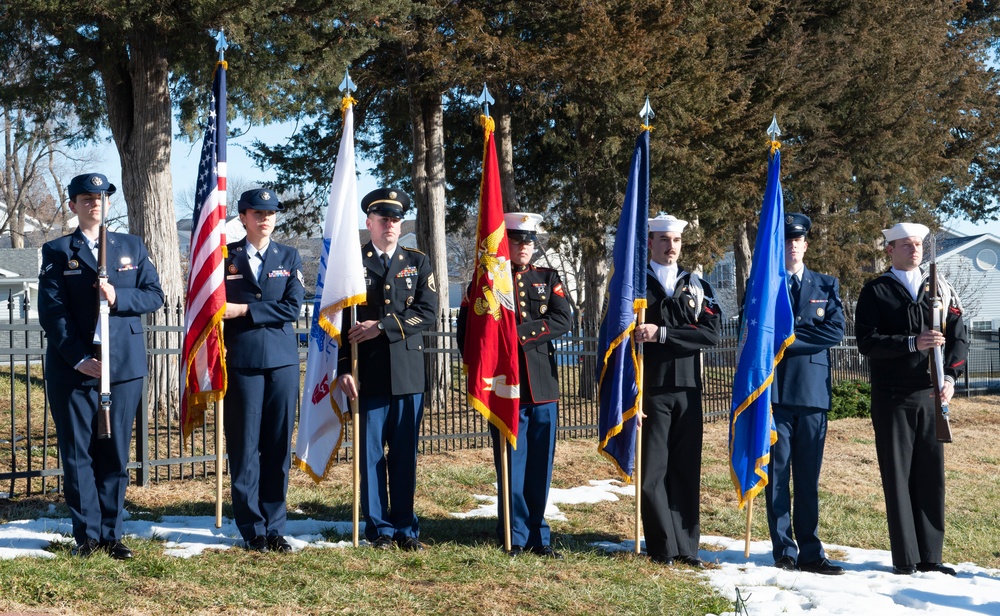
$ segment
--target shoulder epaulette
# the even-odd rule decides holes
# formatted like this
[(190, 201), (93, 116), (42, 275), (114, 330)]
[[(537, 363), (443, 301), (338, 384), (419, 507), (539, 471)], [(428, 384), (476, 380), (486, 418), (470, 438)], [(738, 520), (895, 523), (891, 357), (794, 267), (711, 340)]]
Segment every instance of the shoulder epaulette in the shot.
[(426, 256), (426, 254), (419, 250), (415, 248), (412, 248), (404, 246), (399, 247), (405, 250)]

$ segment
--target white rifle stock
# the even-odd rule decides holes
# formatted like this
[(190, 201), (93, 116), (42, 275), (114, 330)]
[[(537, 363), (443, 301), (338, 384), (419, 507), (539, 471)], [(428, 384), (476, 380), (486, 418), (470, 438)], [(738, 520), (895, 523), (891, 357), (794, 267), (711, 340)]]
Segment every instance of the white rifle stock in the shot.
[[(952, 435), (950, 426), (948, 405), (942, 401), (941, 395), (945, 382), (943, 350), (943, 346), (934, 346), (929, 354), (931, 379), (934, 387), (936, 437), (939, 442), (948, 443), (952, 442)], [(936, 331), (944, 333), (943, 313), (944, 307), (938, 283), (936, 265), (936, 242), (932, 236), (931, 241), (931, 259), (929, 267), (930, 321), (932, 328)]]
[(106, 193), (101, 192), (101, 221), (99, 229), (98, 250), (98, 321), (96, 329), (94, 342), (98, 347), (101, 369), (97, 435), (98, 439), (107, 439), (111, 437), (110, 409), (111, 405), (110, 380), (109, 323), (110, 309), (108, 301), (100, 289), (100, 285), (108, 281), (107, 266), (107, 256), (106, 201), (107, 197)]

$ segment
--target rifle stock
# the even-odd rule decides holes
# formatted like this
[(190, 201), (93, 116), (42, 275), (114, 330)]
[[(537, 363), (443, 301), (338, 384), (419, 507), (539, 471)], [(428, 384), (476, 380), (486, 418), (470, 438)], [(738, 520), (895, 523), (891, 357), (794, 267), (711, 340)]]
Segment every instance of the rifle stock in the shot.
[[(111, 404), (110, 383), (109, 323), (110, 309), (108, 301), (98, 287), (97, 299), (98, 303), (98, 321), (95, 333), (95, 341), (101, 364), (101, 376), (99, 400), (97, 439), (109, 439), (111, 435), (110, 408)], [(101, 223), (99, 228), (98, 249), (98, 285), (108, 280), (106, 247), (107, 243), (107, 233), (105, 217), (107, 195), (102, 192), (101, 197)]]
[[(931, 380), (934, 388), (936, 438), (939, 442), (946, 443), (952, 442), (948, 405), (943, 403), (940, 394), (945, 384), (944, 369), (943, 348), (939, 346), (934, 346), (929, 354)], [(932, 258), (929, 268), (930, 321), (932, 328), (936, 331), (944, 333), (942, 320), (943, 304), (939, 289), (936, 268), (936, 254), (932, 238)]]

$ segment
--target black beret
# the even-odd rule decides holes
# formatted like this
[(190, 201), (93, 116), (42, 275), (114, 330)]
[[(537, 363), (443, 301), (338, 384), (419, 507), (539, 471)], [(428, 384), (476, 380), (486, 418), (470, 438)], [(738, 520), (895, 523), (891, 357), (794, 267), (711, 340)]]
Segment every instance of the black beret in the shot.
[(105, 175), (97, 173), (91, 173), (76, 176), (71, 181), (68, 187), (69, 200), (74, 200), (77, 195), (84, 194), (98, 194), (102, 192), (112, 196), (116, 191), (116, 187), (110, 183)]
[(799, 213), (787, 214), (785, 218), (785, 239), (792, 239), (806, 236), (809, 232), (811, 228), (811, 221), (806, 215)]
[(242, 213), (249, 209), (264, 211), (281, 211), (284, 209), (274, 191), (267, 189), (252, 189), (242, 193), (238, 202), (238, 212)]
[(393, 188), (381, 188), (370, 192), (361, 200), (361, 207), (366, 215), (373, 213), (389, 217), (402, 218), (410, 206), (410, 198), (403, 191)]

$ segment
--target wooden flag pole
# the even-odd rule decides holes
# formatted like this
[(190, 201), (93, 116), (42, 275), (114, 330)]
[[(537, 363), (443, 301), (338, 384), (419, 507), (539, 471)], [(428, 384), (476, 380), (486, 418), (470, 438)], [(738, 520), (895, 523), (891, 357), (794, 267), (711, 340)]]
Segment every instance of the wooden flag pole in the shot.
[[(643, 344), (638, 344), (637, 349), (637, 381), (640, 392), (637, 402), (636, 433), (635, 459), (634, 463), (633, 482), (635, 489), (635, 516), (634, 525), (635, 541), (634, 554), (641, 554), (641, 502), (642, 498), (641, 493), (642, 428), (641, 421), (643, 411), (643, 397), (641, 393), (644, 380), (644, 361)], [(642, 325), (645, 321), (645, 308), (640, 308), (638, 315), (638, 324)]]
[(504, 498), (503, 498), (504, 528), (504, 543), (505, 551), (510, 552), (512, 547), (510, 513), (510, 504), (511, 500), (508, 461), (508, 450), (509, 444), (503, 434), (498, 434), (502, 441), (501, 453), (502, 481)]
[(746, 527), (745, 540), (744, 557), (748, 558), (750, 554), (751, 529), (753, 505), (753, 499), (750, 499), (747, 504), (747, 510)]
[[(355, 342), (351, 344), (352, 364), (351, 371), (358, 394), (351, 402), (352, 420), (352, 454), (353, 488), (352, 520), (353, 524), (352, 535), (353, 547), (359, 547), (360, 508), (360, 461), (359, 457), (360, 449), (359, 445), (360, 435), (360, 412), (359, 408), (360, 386), (358, 371), (358, 344)], [(357, 315), (356, 306), (351, 306), (350, 322), (351, 328), (356, 323)]]
[(222, 528), (223, 476), (224, 469), (223, 454), (223, 432), (224, 400), (218, 400), (216, 403), (216, 476), (216, 521), (215, 519), (216, 528)]

